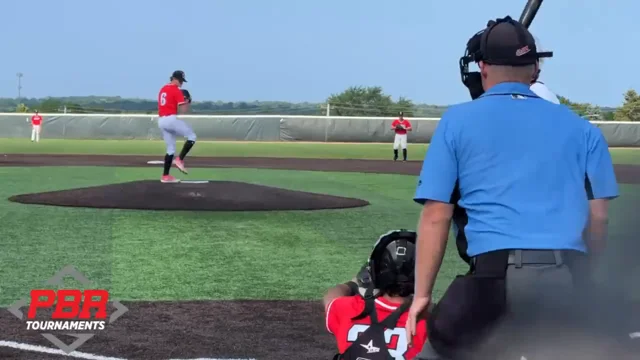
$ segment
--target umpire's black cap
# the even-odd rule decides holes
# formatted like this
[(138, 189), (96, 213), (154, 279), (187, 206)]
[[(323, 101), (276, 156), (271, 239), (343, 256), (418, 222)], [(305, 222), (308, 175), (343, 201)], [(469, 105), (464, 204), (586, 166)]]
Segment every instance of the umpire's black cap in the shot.
[(171, 77), (171, 78), (185, 83), (187, 82), (184, 71), (180, 70), (175, 70), (177, 71), (174, 71)]
[(491, 65), (523, 66), (535, 64), (541, 58), (546, 58), (554, 56), (552, 52), (538, 52), (535, 39), (524, 25), (508, 16), (494, 21), (489, 21), (485, 30), (477, 34), (469, 41), (468, 46), (470, 48), (476, 47), (478, 50), (473, 58), (477, 62), (481, 61)]

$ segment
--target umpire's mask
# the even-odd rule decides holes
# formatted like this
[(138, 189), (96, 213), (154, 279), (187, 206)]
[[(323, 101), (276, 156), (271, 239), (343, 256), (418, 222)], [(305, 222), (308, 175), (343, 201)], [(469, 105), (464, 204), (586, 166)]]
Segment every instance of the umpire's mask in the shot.
[[(472, 36), (467, 43), (464, 56), (460, 58), (459, 64), (462, 82), (469, 90), (472, 99), (476, 99), (484, 93), (481, 72), (469, 72), (469, 64), (473, 62), (477, 63), (482, 62), (493, 65), (501, 65), (520, 66), (536, 63), (541, 58), (553, 57), (553, 52), (538, 52), (535, 40), (529, 31), (520, 23), (508, 16), (504, 18), (489, 21), (486, 28)], [(500, 24), (500, 29), (492, 35), (492, 31)]]

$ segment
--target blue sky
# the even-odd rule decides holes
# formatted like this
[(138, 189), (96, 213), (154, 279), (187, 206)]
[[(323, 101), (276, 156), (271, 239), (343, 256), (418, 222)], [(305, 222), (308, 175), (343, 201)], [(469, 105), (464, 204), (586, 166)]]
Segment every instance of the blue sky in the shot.
[[(395, 98), (405, 96), (417, 102), (443, 105), (466, 101), (468, 94), (459, 79), (458, 60), (469, 37), (484, 26), (489, 19), (509, 15), (518, 18), (525, 0), (404, 0), (400, 1), (378, 0), (101, 0), (20, 0), (4, 2), (0, 31), (5, 36), (0, 77), (0, 97), (16, 97), (17, 91), (16, 72), (24, 72), (22, 96), (118, 95), (125, 97), (153, 98), (174, 69), (184, 69), (189, 80), (188, 88), (197, 100), (270, 100), (319, 102), (351, 85), (378, 85)], [(577, 101), (609, 106), (621, 105), (623, 92), (630, 88), (640, 88), (640, 77), (635, 69), (640, 28), (633, 24), (640, 12), (640, 0), (545, 0), (531, 29), (546, 49), (554, 51), (555, 57), (544, 62), (542, 79), (556, 92)]]

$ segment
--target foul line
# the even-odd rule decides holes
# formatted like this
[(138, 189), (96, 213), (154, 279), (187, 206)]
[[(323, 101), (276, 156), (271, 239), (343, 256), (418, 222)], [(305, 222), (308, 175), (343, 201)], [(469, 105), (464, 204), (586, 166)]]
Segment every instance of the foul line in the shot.
[(120, 358), (108, 357), (75, 351), (68, 354), (63, 351), (59, 349), (49, 348), (37, 345), (32, 345), (21, 343), (14, 342), (10, 341), (0, 341), (0, 346), (5, 347), (21, 350), (43, 353), (72, 357), (89, 360), (127, 360)]
[[(0, 341), (0, 347), (6, 347), (21, 350), (43, 353), (65, 356), (89, 360), (128, 360), (123, 358), (108, 357), (75, 351), (68, 354), (59, 349), (43, 347), (45, 346), (33, 345), (9, 341)], [(243, 359), (221, 358), (198, 358), (196, 359), (182, 359), (185, 360), (257, 360), (255, 359)], [(172, 360), (181, 360), (179, 359), (169, 359)]]

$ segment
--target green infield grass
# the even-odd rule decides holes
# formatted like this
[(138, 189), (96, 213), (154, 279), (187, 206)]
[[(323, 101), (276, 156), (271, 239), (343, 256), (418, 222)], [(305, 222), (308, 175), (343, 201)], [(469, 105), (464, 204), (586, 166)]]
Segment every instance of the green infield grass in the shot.
[[(119, 210), (80, 209), (17, 204), (7, 201), (7, 197), (16, 194), (156, 178), (157, 170), (101, 167), (36, 167), (30, 168), (1, 168), (0, 211), (4, 226), (0, 227), (1, 250), (0, 255), (0, 304), (6, 304), (36, 288), (66, 264), (73, 264), (97, 285), (111, 290), (114, 297), (131, 300), (244, 299), (319, 299), (328, 286), (350, 279), (363, 263), (377, 237), (390, 229), (415, 227), (420, 207), (411, 201), (416, 179), (410, 176), (243, 169), (192, 169), (189, 177), (250, 182), (299, 190), (362, 198), (371, 202), (371, 206), (355, 209), (302, 212), (162, 212)], [(444, 284), (464, 268), (452, 248), (449, 253), (443, 278)]]
[[(328, 287), (351, 278), (363, 263), (377, 237), (390, 229), (415, 227), (420, 207), (411, 201), (415, 186), (415, 177), (399, 175), (243, 169), (191, 169), (190, 178), (243, 181), (285, 188), (360, 198), (371, 202), (370, 206), (356, 209), (303, 212), (163, 212), (66, 208), (16, 204), (5, 200), (11, 195), (157, 178), (157, 169), (100, 167), (0, 167), (0, 246), (0, 305), (6, 305), (28, 294), (29, 290), (43, 286), (45, 281), (64, 265), (74, 265), (99, 287), (109, 289), (113, 297), (128, 300), (259, 299), (318, 299)], [(200, 142), (193, 154), (203, 156), (266, 156), (324, 158), (388, 158), (390, 144), (328, 144)], [(163, 143), (152, 141), (59, 141), (46, 139), (37, 145), (23, 140), (0, 140), (0, 153), (162, 154)], [(611, 237), (617, 239), (610, 251), (612, 268), (618, 263), (617, 259), (631, 251), (627, 241), (640, 229), (636, 217), (640, 194), (636, 185), (621, 185), (622, 197), (612, 204)], [(455, 275), (466, 271), (451, 241), (435, 293), (439, 296)], [(615, 162), (638, 163), (637, 150), (613, 149)], [(624, 281), (637, 284), (638, 274), (627, 273)], [(421, 156), (426, 146), (415, 144), (412, 150)]]
[[(243, 181), (300, 190), (363, 198), (371, 202), (370, 206), (357, 209), (304, 212), (278, 212), (212, 213), (81, 209), (16, 204), (5, 200), (0, 201), (2, 251), (0, 255), (0, 304), (6, 305), (36, 288), (63, 266), (73, 264), (98, 286), (111, 290), (113, 296), (129, 300), (246, 299), (318, 299), (329, 286), (349, 279), (363, 262), (377, 236), (388, 230), (401, 227), (414, 228), (420, 208), (411, 201), (415, 179), (410, 176), (392, 175), (241, 169), (192, 169), (193, 178)], [(36, 167), (30, 168), (0, 168), (2, 183), (0, 197), (6, 199), (9, 195), (155, 178), (157, 170), (149, 169), (94, 167)], [(622, 185), (624, 200), (613, 205), (612, 238), (626, 233), (635, 221), (628, 207), (640, 201), (640, 195), (635, 186)], [(459, 259), (452, 241), (437, 286), (437, 296), (455, 275), (464, 271), (464, 265)]]

